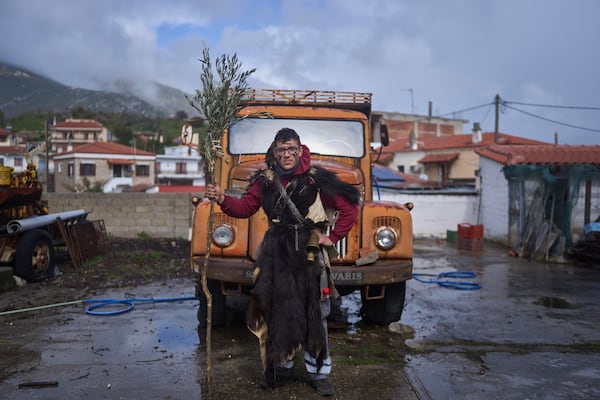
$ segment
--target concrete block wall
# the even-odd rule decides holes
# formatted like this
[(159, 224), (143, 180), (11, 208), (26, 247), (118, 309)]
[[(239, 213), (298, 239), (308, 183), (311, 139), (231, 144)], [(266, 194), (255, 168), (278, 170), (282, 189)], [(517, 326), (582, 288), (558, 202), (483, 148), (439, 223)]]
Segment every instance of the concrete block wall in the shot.
[(480, 163), (480, 174), (482, 178), (481, 185), (481, 202), (482, 206), (481, 210), (482, 222), (484, 226), (484, 238), (507, 244), (508, 238), (507, 238), (509, 215), (509, 194), (508, 181), (506, 180), (502, 171), (502, 164), (501, 164), (481, 156)]
[[(104, 220), (108, 234), (113, 237), (136, 238), (143, 232), (153, 237), (176, 238), (189, 239), (193, 214), (193, 207), (191, 201), (192, 193), (85, 193), (45, 193), (43, 198), (48, 200), (49, 209), (51, 213), (80, 209), (90, 211), (88, 220)], [(478, 196), (474, 194), (404, 194), (391, 191), (381, 191), (380, 199), (402, 203), (412, 202), (416, 205), (412, 212), (414, 237), (433, 237), (446, 238), (446, 230), (456, 230), (459, 223), (478, 224)], [(373, 198), (378, 198), (375, 192)]]
[(88, 220), (103, 220), (108, 234), (112, 237), (134, 238), (144, 233), (152, 237), (177, 238), (189, 239), (192, 221), (193, 209), (191, 198), (193, 194), (186, 193), (89, 193), (45, 193), (43, 198), (47, 200), (50, 213), (55, 213), (72, 210), (83, 209), (90, 212)]
[[(414, 204), (414, 208), (411, 212), (413, 223), (413, 236), (417, 238), (434, 237), (445, 238), (448, 230), (457, 231), (457, 224), (464, 223), (478, 224), (478, 196), (475, 194), (447, 194), (413, 193), (399, 193), (392, 191), (381, 190), (379, 199), (401, 203), (411, 202)], [(378, 199), (377, 193), (373, 193), (373, 198)]]

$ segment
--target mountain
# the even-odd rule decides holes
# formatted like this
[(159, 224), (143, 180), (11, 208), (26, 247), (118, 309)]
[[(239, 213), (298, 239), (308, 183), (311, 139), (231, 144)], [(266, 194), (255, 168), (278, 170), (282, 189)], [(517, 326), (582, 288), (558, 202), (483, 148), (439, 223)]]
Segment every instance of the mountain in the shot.
[(149, 84), (151, 94), (144, 97), (135, 94), (134, 87), (124, 83), (118, 84), (119, 92), (92, 90), (70, 87), (22, 68), (0, 62), (0, 109), (4, 114), (5, 118), (11, 118), (25, 113), (38, 111), (55, 112), (62, 112), (77, 108), (82, 108), (97, 112), (124, 113), (139, 115), (154, 118), (162, 118), (173, 116), (176, 111), (182, 110), (191, 115), (197, 114), (189, 104), (182, 91), (156, 83)]

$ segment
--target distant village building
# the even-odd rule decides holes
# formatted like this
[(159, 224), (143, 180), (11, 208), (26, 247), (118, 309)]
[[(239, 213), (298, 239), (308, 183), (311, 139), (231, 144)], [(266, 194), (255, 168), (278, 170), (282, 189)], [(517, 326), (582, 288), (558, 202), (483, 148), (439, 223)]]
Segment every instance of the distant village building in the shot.
[(463, 134), (463, 125), (469, 121), (460, 119), (445, 118), (421, 115), (390, 112), (383, 112), (373, 111), (372, 115), (373, 125), (372, 135), (373, 135), (372, 141), (378, 141), (380, 124), (385, 124), (388, 128), (390, 140), (395, 141), (400, 141), (407, 140), (412, 136), (416, 139), (420, 139), (426, 137), (440, 137), (458, 135)]
[[(479, 167), (479, 156), (474, 150), (495, 144), (506, 145), (544, 145), (548, 143), (501, 133), (483, 132), (476, 130), (471, 134), (445, 135), (446, 136), (425, 135), (416, 140), (412, 137), (390, 140), (390, 145), (381, 149), (380, 163), (398, 171), (418, 175), (428, 180), (442, 185), (461, 184), (475, 185)], [(378, 154), (380, 149), (375, 149), (373, 154)]]
[(143, 191), (155, 184), (155, 154), (134, 148), (111, 142), (96, 142), (77, 146), (72, 150), (56, 154), (53, 158), (55, 169), (55, 192), (66, 192), (99, 191), (106, 192)]
[(25, 145), (19, 145), (20, 141), (18, 135), (6, 129), (0, 128), (0, 165), (13, 168), (14, 172), (21, 172), (25, 170), (27, 166), (26, 153), (27, 155), (27, 149)]
[(196, 150), (190, 147), (181, 145), (182, 146), (169, 146), (165, 147), (165, 155), (156, 155), (156, 170), (157, 184), (171, 186), (183, 185), (200, 186), (204, 185), (205, 181), (203, 166), (203, 159)]
[(90, 143), (99, 142), (107, 142), (111, 140), (108, 129), (99, 122), (94, 120), (84, 119), (68, 119), (64, 121), (55, 123), (49, 126), (49, 130), (51, 146), (50, 153), (59, 153), (65, 151), (71, 150), (73, 146)]

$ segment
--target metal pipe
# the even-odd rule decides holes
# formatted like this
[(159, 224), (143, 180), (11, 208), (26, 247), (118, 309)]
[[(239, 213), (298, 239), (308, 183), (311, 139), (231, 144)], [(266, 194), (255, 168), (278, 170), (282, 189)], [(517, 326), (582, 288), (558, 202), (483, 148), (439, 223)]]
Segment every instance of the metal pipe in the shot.
[(33, 217), (17, 220), (12, 220), (7, 223), (7, 231), (10, 233), (16, 233), (25, 231), (39, 227), (48, 225), (55, 222), (59, 218), (63, 220), (80, 217), (86, 215), (88, 212), (82, 209), (78, 210), (75, 210)]

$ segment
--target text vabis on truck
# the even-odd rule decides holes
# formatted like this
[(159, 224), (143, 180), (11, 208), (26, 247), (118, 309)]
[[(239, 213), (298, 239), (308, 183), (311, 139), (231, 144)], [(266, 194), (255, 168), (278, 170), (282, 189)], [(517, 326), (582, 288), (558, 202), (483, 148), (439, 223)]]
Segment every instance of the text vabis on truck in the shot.
[[(406, 281), (412, 277), (413, 261), (411, 204), (401, 204), (389, 201), (373, 200), (373, 186), (371, 150), (371, 94), (350, 92), (253, 89), (246, 95), (240, 115), (246, 116), (234, 124), (223, 134), (221, 144), (227, 160), (218, 159), (215, 167), (219, 185), (231, 196), (241, 196), (248, 185), (250, 176), (258, 170), (266, 168), (264, 161), (266, 151), (277, 131), (283, 127), (294, 129), (311, 151), (312, 164), (334, 171), (343, 181), (355, 186), (361, 194), (359, 214), (353, 227), (347, 236), (336, 244), (337, 255), (330, 259), (332, 277), (340, 296), (360, 290), (362, 302), (361, 315), (377, 324), (400, 320), (404, 305)], [(226, 216), (215, 203), (207, 277), (212, 299), (212, 325), (217, 326), (226, 323), (226, 297), (248, 294), (252, 287), (252, 274), (257, 250), (268, 227), (268, 220), (262, 209), (247, 220)], [(200, 284), (207, 246), (210, 203), (196, 197), (191, 246), (192, 267), (198, 275), (197, 294), (200, 300), (198, 318), (200, 327), (206, 325), (206, 300)], [(388, 145), (387, 126), (376, 126), (382, 145)]]

